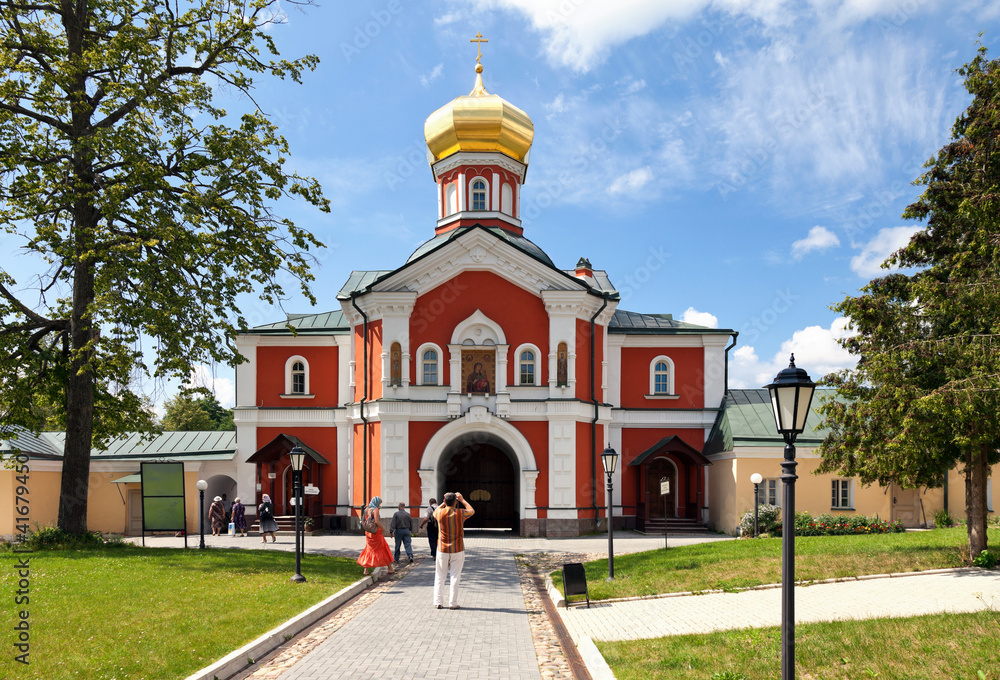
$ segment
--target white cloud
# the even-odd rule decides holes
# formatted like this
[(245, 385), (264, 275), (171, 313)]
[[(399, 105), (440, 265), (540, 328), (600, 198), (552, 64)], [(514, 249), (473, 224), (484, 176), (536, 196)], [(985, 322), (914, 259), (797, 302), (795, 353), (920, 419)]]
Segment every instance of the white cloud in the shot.
[(192, 387), (205, 387), (214, 394), (223, 408), (232, 408), (235, 404), (235, 382), (232, 378), (220, 377), (213, 367), (201, 364), (195, 367), (186, 383)]
[(438, 63), (429, 74), (423, 75), (420, 76), (420, 80), (423, 86), (427, 86), (441, 76), (443, 69), (443, 63)]
[(681, 319), (684, 322), (711, 328), (719, 328), (717, 316), (710, 313), (697, 311), (694, 307), (689, 307), (684, 313)]
[(908, 243), (912, 235), (924, 227), (899, 226), (881, 229), (875, 237), (862, 247), (861, 252), (852, 258), (850, 264), (851, 270), (863, 278), (871, 278), (885, 272), (880, 266), (888, 256)]
[(552, 113), (549, 117), (550, 118), (556, 114), (565, 112), (568, 108), (564, 94), (560, 92), (551, 103), (545, 104), (545, 108)]
[(439, 17), (434, 17), (434, 22), (435, 26), (444, 26), (458, 21), (461, 17), (461, 13), (457, 11), (453, 12), (447, 13)]
[(730, 388), (758, 388), (771, 382), (778, 372), (788, 366), (790, 355), (794, 353), (796, 366), (805, 369), (814, 381), (833, 371), (855, 367), (856, 359), (836, 341), (855, 334), (847, 328), (848, 319), (841, 317), (832, 322), (831, 327), (811, 326), (794, 332), (792, 338), (783, 342), (779, 351), (769, 361), (762, 361), (757, 355), (754, 346), (739, 346), (733, 353), (730, 368)]
[(607, 192), (611, 195), (630, 194), (638, 192), (640, 190), (653, 179), (653, 174), (650, 167), (646, 166), (632, 171), (616, 178), (608, 188)]
[(805, 238), (795, 241), (792, 245), (792, 255), (795, 259), (799, 259), (809, 252), (816, 250), (823, 250), (840, 245), (840, 241), (834, 233), (821, 226), (814, 226)]
[(615, 82), (615, 85), (620, 88), (620, 94), (623, 96), (627, 96), (640, 91), (646, 88), (646, 81), (642, 79), (637, 80), (630, 76)]

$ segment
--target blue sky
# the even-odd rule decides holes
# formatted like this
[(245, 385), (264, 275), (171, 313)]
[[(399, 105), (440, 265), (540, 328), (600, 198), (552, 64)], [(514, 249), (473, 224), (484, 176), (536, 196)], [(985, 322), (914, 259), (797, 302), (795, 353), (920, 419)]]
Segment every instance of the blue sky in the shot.
[[(979, 32), (994, 57), (1000, 56), (1000, 6), (997, 2), (933, 0), (530, 0), (319, 2), (315, 8), (284, 4), (286, 22), (270, 29), (285, 57), (316, 53), (322, 62), (301, 84), (261, 80), (254, 99), (279, 123), (292, 148), (290, 167), (319, 178), (333, 204), (328, 216), (294, 203), (282, 211), (327, 244), (315, 266), (317, 308), (296, 297), (279, 309), (247, 297), (243, 307), (250, 325), (282, 320), (285, 312), (322, 312), (339, 307), (334, 297), (352, 269), (391, 269), (401, 265), (416, 246), (433, 235), (436, 207), (433, 177), (424, 157), (423, 124), (430, 112), (473, 88), (476, 47), (469, 39), (482, 31), (485, 87), (526, 111), (534, 121), (535, 137), (522, 198), (525, 235), (544, 249), (560, 268), (571, 268), (581, 256), (608, 272), (623, 295), (620, 307), (741, 331), (731, 356), (730, 387), (761, 387), (786, 365), (790, 351), (814, 378), (853, 363), (835, 341), (845, 333), (845, 321), (828, 309), (879, 273), (878, 265), (920, 225), (900, 220), (902, 211), (921, 191), (911, 184), (927, 159), (948, 140), (952, 123), (970, 101), (955, 70), (973, 57)], [(211, 366), (197, 380), (213, 384), (223, 405), (233, 405), (232, 368)], [(233, 112), (249, 103), (220, 89), (221, 103)], [(173, 387), (158, 386), (156, 400), (172, 395)]]
[[(286, 57), (315, 52), (322, 62), (302, 85), (262, 81), (256, 99), (280, 124), (291, 145), (293, 166), (320, 179), (334, 207), (329, 216), (288, 205), (286, 212), (328, 244), (316, 267), (317, 312), (336, 308), (335, 294), (352, 269), (393, 269), (433, 233), (436, 205), (433, 177), (424, 157), (423, 124), (430, 112), (473, 87), (476, 46), (469, 40), (482, 31), (485, 87), (526, 111), (535, 123), (535, 139), (523, 195), (525, 233), (565, 269), (582, 257), (608, 272), (622, 293), (621, 307), (741, 331), (731, 364), (731, 387), (758, 387), (770, 381), (792, 353), (814, 378), (853, 363), (836, 342), (847, 325), (830, 307), (880, 273), (879, 263), (921, 225), (899, 218), (921, 189), (912, 185), (924, 162), (949, 139), (951, 125), (970, 100), (954, 70), (973, 57), (978, 33), (996, 58), (1000, 11), (998, 3), (915, 0), (817, 0), (809, 2), (730, 0), (497, 0), (421, 3), (393, 1), (364, 3), (328, 2), (302, 11), (286, 4), (287, 22), (272, 31)], [(251, 325), (283, 319), (283, 311), (248, 300), (244, 310)], [(222, 402), (231, 402), (231, 369), (210, 370)], [(292, 299), (283, 307), (290, 312), (310, 312), (304, 301)]]

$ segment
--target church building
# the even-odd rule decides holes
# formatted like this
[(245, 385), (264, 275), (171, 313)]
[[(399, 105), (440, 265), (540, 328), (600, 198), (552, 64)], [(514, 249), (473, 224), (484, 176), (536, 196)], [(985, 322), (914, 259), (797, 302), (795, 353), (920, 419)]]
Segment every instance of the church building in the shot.
[(237, 369), (235, 482), (244, 497), (271, 495), (279, 514), (292, 514), (289, 450), (299, 444), (308, 453), (303, 474), (310, 491), (304, 509), (321, 527), (356, 528), (360, 509), (376, 494), (390, 507), (404, 501), (414, 515), (447, 491), (461, 492), (477, 510), (469, 527), (510, 528), (524, 535), (573, 536), (605, 526), (607, 482), (600, 454), (609, 446), (620, 454), (613, 480), (615, 526), (651, 529), (670, 521), (697, 527), (709, 523), (709, 478), (706, 445), (726, 398), (727, 352), (735, 343), (735, 332), (678, 322), (668, 314), (638, 314), (619, 307), (619, 296), (608, 274), (582, 256), (577, 263), (554, 263), (521, 227), (521, 198), (534, 131), (528, 114), (485, 88), (478, 58), (474, 88), (429, 115), (424, 128), (438, 211), (427, 218), (427, 240), (404, 262), (383, 270), (350, 272), (330, 312), (300, 315), (250, 329), (238, 337), (238, 348), (248, 361)]

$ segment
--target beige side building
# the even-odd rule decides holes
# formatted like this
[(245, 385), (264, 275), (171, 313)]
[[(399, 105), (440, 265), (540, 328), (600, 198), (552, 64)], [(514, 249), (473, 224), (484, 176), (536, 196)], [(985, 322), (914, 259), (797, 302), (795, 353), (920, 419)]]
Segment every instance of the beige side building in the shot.
[[(760, 489), (761, 502), (781, 506), (781, 464), (784, 454), (784, 442), (777, 433), (767, 389), (729, 390), (725, 407), (713, 432), (706, 453), (712, 465), (709, 469), (709, 519), (711, 527), (734, 535), (744, 513), (753, 509), (755, 489), (750, 476), (758, 472), (763, 478)], [(908, 528), (924, 527), (933, 522), (934, 513), (946, 508), (954, 518), (965, 519), (965, 479), (958, 470), (949, 470), (944, 487), (905, 489), (898, 486), (862, 485), (857, 479), (828, 474), (815, 474), (822, 460), (816, 451), (826, 434), (819, 426), (821, 417), (815, 410), (824, 396), (832, 396), (832, 390), (818, 390), (813, 401), (814, 411), (807, 420), (807, 429), (796, 441), (797, 480), (795, 487), (795, 509), (813, 514), (876, 515), (887, 521), (899, 520)], [(998, 510), (993, 496), (1000, 465), (995, 465), (988, 483), (988, 508), (992, 518)]]

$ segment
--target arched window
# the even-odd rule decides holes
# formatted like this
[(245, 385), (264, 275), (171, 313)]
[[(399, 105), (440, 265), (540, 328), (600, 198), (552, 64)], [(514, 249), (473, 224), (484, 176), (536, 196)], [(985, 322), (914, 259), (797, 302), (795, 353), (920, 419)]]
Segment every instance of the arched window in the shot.
[(390, 349), (390, 386), (402, 386), (401, 369), (401, 346), (399, 342), (392, 342)]
[(417, 385), (439, 385), (441, 382), (441, 373), (440, 362), (442, 354), (440, 348), (436, 345), (432, 343), (425, 343), (419, 347), (416, 356), (417, 362)]
[(301, 356), (291, 356), (286, 360), (285, 369), (284, 391), (283, 396), (288, 397), (310, 397), (314, 396), (310, 392), (310, 384), (309, 365), (307, 360)]
[(669, 357), (663, 356), (658, 356), (650, 363), (650, 390), (649, 394), (653, 396), (673, 396), (674, 392), (674, 366), (672, 361)]
[(292, 364), (291, 373), (291, 394), (306, 394), (306, 373), (305, 364), (301, 361), (296, 361)]
[(472, 210), (487, 210), (487, 186), (485, 180), (478, 179), (473, 181), (472, 186)]
[(534, 353), (530, 350), (521, 351), (519, 358), (520, 370), (520, 374), (519, 385), (535, 385), (535, 374), (536, 365)]

